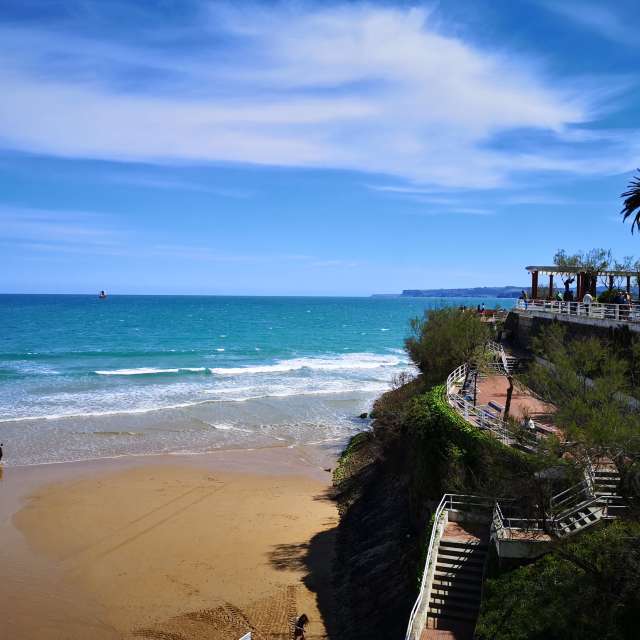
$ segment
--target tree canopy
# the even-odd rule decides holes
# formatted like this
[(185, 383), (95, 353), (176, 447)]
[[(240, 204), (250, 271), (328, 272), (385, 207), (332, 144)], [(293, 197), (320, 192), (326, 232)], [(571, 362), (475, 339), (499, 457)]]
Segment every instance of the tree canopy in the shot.
[[(534, 351), (545, 359), (533, 363), (524, 379), (547, 401), (555, 405), (554, 422), (562, 431), (571, 457), (583, 466), (588, 461), (608, 460), (616, 464), (623, 480), (627, 497), (634, 503), (637, 497), (635, 477), (640, 464), (640, 414), (637, 400), (631, 395), (636, 392), (630, 372), (630, 364), (613, 345), (596, 337), (567, 340), (564, 329), (558, 326), (553, 326), (543, 331), (534, 342)], [(635, 341), (630, 347), (633, 354), (639, 349)]]
[(475, 635), (482, 640), (592, 640), (636, 639), (640, 622), (640, 524), (618, 522), (606, 528), (566, 541), (553, 552), (532, 564), (515, 570), (487, 582)]
[(456, 367), (479, 356), (490, 335), (489, 329), (476, 313), (451, 307), (425, 312), (424, 318), (416, 318), (411, 321), (411, 336), (405, 340), (405, 345), (410, 358), (419, 369), (427, 386), (442, 383)]

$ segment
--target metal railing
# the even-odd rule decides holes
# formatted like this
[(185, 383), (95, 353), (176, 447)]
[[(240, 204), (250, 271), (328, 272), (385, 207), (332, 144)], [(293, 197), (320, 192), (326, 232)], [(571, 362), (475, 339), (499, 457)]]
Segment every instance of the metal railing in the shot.
[(589, 304), (582, 302), (569, 302), (550, 300), (525, 300), (519, 299), (516, 307), (521, 311), (537, 311), (554, 314), (601, 320), (610, 320), (620, 322), (640, 323), (640, 304), (614, 304), (593, 302)]
[(437, 548), (447, 520), (447, 508), (452, 494), (444, 494), (434, 514), (431, 534), (419, 593), (411, 612), (407, 630), (404, 640), (418, 640), (426, 622), (428, 606), (437, 556)]
[(542, 520), (537, 518), (524, 518), (520, 517), (504, 516), (502, 506), (497, 500), (494, 506), (491, 527), (491, 537), (501, 539), (511, 539), (519, 535), (527, 533), (532, 534), (540, 534), (544, 532), (544, 524)]
[(457, 413), (467, 421), (482, 429), (490, 430), (499, 440), (505, 444), (511, 444), (513, 440), (503, 422), (502, 419), (496, 417), (485, 410), (475, 406), (457, 391), (458, 387), (463, 385), (470, 372), (469, 365), (465, 363), (457, 368), (448, 376), (446, 384), (447, 395), (447, 399), (450, 406), (455, 409)]

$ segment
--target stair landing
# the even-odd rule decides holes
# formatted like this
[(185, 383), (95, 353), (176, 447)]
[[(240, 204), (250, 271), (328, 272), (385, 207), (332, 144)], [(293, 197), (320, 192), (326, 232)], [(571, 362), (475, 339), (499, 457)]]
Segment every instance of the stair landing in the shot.
[(428, 627), (424, 629), (419, 640), (472, 640), (474, 631), (475, 625), (459, 621), (449, 621), (429, 619), (429, 624), (446, 625), (447, 628), (436, 628)]
[(443, 540), (453, 540), (457, 542), (474, 542), (484, 544), (488, 544), (490, 531), (488, 525), (471, 523), (448, 522), (444, 530), (442, 537)]

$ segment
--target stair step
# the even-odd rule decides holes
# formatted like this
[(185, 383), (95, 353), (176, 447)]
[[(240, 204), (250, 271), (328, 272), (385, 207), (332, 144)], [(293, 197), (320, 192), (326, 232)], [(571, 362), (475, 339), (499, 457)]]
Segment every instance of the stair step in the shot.
[(437, 608), (429, 608), (428, 613), (428, 617), (440, 619), (445, 619), (458, 620), (470, 622), (475, 622), (477, 619), (477, 614), (468, 612)]
[(564, 518), (559, 521), (559, 524), (562, 526), (571, 527), (581, 525), (585, 525), (590, 524), (598, 520), (598, 516), (593, 514), (589, 514), (588, 516), (572, 518)]
[(450, 573), (454, 571), (456, 575), (462, 574), (465, 575), (476, 576), (480, 577), (483, 571), (482, 566), (472, 566), (466, 565), (446, 564), (440, 563), (436, 562), (436, 571), (442, 571)]
[(469, 572), (482, 574), (485, 563), (470, 563), (453, 559), (443, 559), (439, 557), (436, 562), (436, 567), (445, 569), (450, 572), (458, 572), (465, 573)]
[(460, 576), (460, 574), (439, 572), (434, 574), (433, 585), (435, 588), (450, 589), (470, 591), (480, 588), (482, 581), (480, 576), (469, 577), (464, 575)]
[(431, 598), (429, 605), (429, 608), (444, 610), (460, 611), (478, 614), (479, 606), (479, 601), (476, 602), (459, 599), (454, 600), (450, 598)]
[(485, 551), (488, 549), (488, 545), (483, 543), (477, 542), (462, 542), (454, 539), (446, 538), (442, 538), (440, 541), (439, 547), (451, 547), (461, 549), (465, 549), (480, 550)]
[(447, 550), (443, 551), (439, 549), (437, 556), (438, 561), (443, 560), (443, 561), (484, 565), (483, 564), (486, 557), (486, 553), (469, 554), (453, 552)]
[(611, 504), (607, 506), (607, 511), (609, 516), (614, 515), (625, 512), (628, 508), (629, 507), (625, 504)]
[(459, 601), (480, 603), (480, 589), (472, 591), (471, 590), (467, 591), (436, 589), (432, 587), (431, 596), (432, 598), (441, 600), (446, 599), (452, 601)]
[(453, 572), (436, 568), (434, 575), (434, 584), (457, 586), (459, 585), (472, 586), (477, 587), (481, 582), (481, 574), (463, 575), (459, 572)]

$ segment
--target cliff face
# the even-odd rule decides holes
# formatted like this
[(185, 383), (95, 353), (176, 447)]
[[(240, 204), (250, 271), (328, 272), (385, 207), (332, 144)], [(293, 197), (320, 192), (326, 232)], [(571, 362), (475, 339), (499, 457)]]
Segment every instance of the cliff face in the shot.
[(341, 519), (337, 534), (334, 576), (335, 601), (336, 639), (345, 640), (395, 639), (403, 637), (416, 592), (416, 570), (420, 557), (420, 545), (416, 537), (416, 524), (412, 522), (404, 450), (398, 443), (382, 447), (370, 434), (367, 438), (362, 438), (350, 461), (352, 468), (341, 484), (342, 488), (338, 497), (341, 513)]

